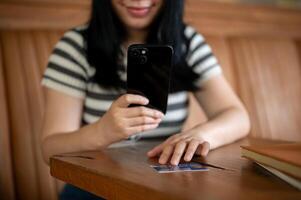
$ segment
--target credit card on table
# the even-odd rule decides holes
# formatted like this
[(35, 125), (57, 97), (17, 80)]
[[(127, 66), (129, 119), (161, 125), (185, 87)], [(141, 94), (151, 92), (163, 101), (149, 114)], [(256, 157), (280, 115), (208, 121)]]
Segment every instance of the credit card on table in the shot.
[(205, 166), (199, 163), (194, 162), (190, 162), (188, 163), (181, 163), (175, 166), (173, 165), (159, 165), (161, 164), (155, 165), (151, 165), (151, 167), (157, 171), (159, 173), (168, 173), (183, 172), (200, 171), (208, 171), (209, 169)]

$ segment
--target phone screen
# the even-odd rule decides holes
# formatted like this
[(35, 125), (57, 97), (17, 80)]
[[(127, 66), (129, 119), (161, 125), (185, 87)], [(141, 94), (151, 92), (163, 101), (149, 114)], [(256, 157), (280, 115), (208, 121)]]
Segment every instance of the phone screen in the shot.
[(160, 112), (166, 113), (168, 97), (170, 82), (170, 78), (172, 67), (172, 57), (173, 51), (172, 47), (165, 45), (151, 45), (137, 44), (135, 45), (131, 45), (128, 49), (127, 81), (127, 92), (133, 94), (138, 94), (144, 96), (149, 99), (149, 104), (146, 106), (162, 111)]

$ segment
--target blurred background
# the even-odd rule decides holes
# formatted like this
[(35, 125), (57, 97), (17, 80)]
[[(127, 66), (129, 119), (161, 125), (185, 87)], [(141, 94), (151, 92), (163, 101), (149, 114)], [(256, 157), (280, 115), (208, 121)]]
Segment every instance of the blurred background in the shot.
[[(222, 65), (225, 75), (246, 106), (251, 116), (252, 124), (251, 137), (290, 141), (301, 141), (301, 4), (299, 0), (186, 0), (185, 21), (198, 29), (205, 37)], [(44, 107), (44, 97), (40, 82), (49, 55), (54, 45), (66, 30), (71, 27), (88, 22), (91, 0), (0, 0), (0, 185), (1, 199), (9, 200), (14, 199), (56, 199), (62, 183), (54, 180), (49, 174), (49, 168), (42, 160), (40, 149), (40, 131)], [(201, 120), (207, 119), (191, 95), (190, 116), (184, 128), (192, 127)]]
[(301, 7), (301, 1), (299, 0), (202, 0), (200, 1), (214, 2), (212, 1), (219, 2), (234, 3), (238, 4), (239, 3), (250, 4), (257, 5), (255, 4), (262, 5), (281, 6), (286, 7), (294, 8), (295, 7)]

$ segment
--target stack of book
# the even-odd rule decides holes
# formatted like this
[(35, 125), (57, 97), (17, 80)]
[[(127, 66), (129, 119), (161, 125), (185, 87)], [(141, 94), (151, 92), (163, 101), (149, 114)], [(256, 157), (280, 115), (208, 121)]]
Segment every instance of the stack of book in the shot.
[(290, 143), (286, 144), (279, 144), (260, 146), (254, 146), (256, 145), (248, 146), (241, 146), (242, 149), (241, 154), (244, 157), (254, 161), (263, 168), (273, 174), (300, 190), (301, 190), (301, 143)]

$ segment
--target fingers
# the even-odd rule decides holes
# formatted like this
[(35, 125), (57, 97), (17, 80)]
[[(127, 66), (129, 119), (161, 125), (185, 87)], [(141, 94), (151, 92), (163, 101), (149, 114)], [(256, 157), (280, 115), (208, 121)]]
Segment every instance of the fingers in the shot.
[(173, 146), (166, 146), (163, 151), (159, 159), (159, 163), (162, 164), (166, 164), (170, 157), (173, 152)]
[(163, 118), (164, 114), (161, 112), (154, 109), (152, 109), (142, 106), (138, 106), (140, 107), (136, 107), (128, 108), (126, 111), (126, 116), (129, 117), (146, 116), (156, 118)]
[(187, 145), (186, 142), (181, 142), (177, 143), (176, 147), (175, 147), (173, 155), (170, 162), (173, 165), (178, 165), (179, 162), (185, 150)]
[(151, 130), (157, 128), (162, 119), (164, 115), (159, 111), (142, 106), (135, 107), (131, 108), (127, 107), (131, 104), (146, 105), (149, 103), (149, 100), (143, 96), (131, 94), (125, 94), (117, 99), (112, 105), (109, 110), (103, 118), (108, 119), (106, 123), (111, 129), (119, 135), (119, 139), (124, 138), (137, 133), (146, 131)]
[(127, 122), (129, 126), (136, 126), (146, 124), (157, 124), (161, 122), (161, 118), (155, 118), (143, 116), (144, 117), (136, 117), (127, 119)]
[(124, 115), (126, 119), (125, 120), (128, 127), (129, 134), (134, 134), (145, 131), (151, 130), (157, 128), (162, 119), (163, 115), (161, 112), (141, 106), (141, 107), (128, 108), (124, 110), (125, 114)]
[(119, 107), (126, 108), (131, 104), (146, 105), (149, 103), (149, 100), (146, 98), (142, 96), (138, 95), (129, 94), (125, 94), (120, 97), (115, 101), (115, 105)]
[(152, 150), (148, 151), (147, 155), (150, 157), (154, 157), (160, 154), (161, 154), (161, 151), (162, 153), (164, 147), (173, 143), (170, 142), (174, 140), (174, 138), (178, 137), (179, 134), (175, 134), (177, 135), (174, 135), (170, 137), (162, 143), (154, 147)]
[(206, 142), (203, 142), (201, 146), (200, 155), (204, 157), (207, 156), (208, 152), (209, 154), (210, 148), (210, 144), (209, 143), (205, 141)]
[(161, 164), (165, 164), (170, 160), (171, 165), (178, 165), (180, 161), (182, 156), (184, 156), (184, 160), (187, 162), (191, 161), (192, 158), (194, 154), (198, 154), (203, 156), (207, 155), (210, 149), (210, 146), (208, 142), (204, 142), (202, 143), (198, 140), (194, 139), (188, 140), (182, 140), (176, 143), (172, 142), (177, 140), (180, 136), (174, 135), (166, 140), (166, 141), (155, 147), (146, 154), (150, 157), (153, 157), (159, 155), (160, 155), (159, 159), (159, 163)]
[(195, 140), (191, 140), (187, 148), (184, 158), (185, 161), (187, 162), (191, 161), (191, 160), (197, 149), (199, 145), (199, 141)]
[(137, 133), (146, 131), (154, 129), (158, 127), (158, 124), (143, 124), (145, 125), (136, 126), (128, 128), (127, 129), (127, 133), (128, 135), (132, 135)]
[(163, 151), (164, 143), (160, 143), (162, 144), (158, 145), (152, 149), (153, 150), (148, 151), (147, 155), (150, 157), (154, 157), (158, 155)]

